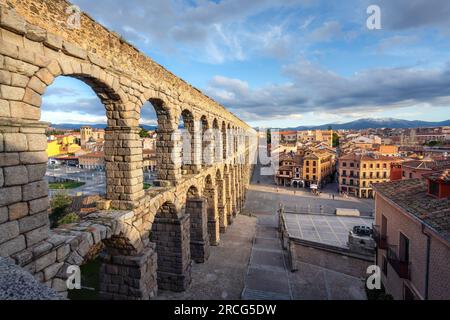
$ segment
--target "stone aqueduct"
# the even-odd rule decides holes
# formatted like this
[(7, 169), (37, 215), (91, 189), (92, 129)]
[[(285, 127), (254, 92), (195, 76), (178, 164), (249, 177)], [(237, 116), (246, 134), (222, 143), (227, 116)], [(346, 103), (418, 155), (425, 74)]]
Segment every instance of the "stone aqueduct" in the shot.
[[(156, 296), (158, 288), (180, 291), (189, 286), (192, 260), (201, 263), (208, 258), (210, 245), (217, 245), (223, 232), (242, 208), (251, 173), (249, 136), (255, 136), (254, 130), (224, 108), (157, 64), (112, 32), (103, 27), (85, 14), (81, 14), (81, 29), (67, 28), (67, 9), (71, 4), (63, 0), (0, 0), (0, 252), (0, 256), (9, 257), (40, 280), (60, 292), (65, 293), (68, 265), (83, 265), (92, 253), (101, 248), (100, 295), (107, 299), (147, 299)], [(100, 203), (98, 212), (90, 215), (80, 223), (57, 229), (50, 230), (48, 214), (49, 210), (48, 186), (44, 179), (47, 163), (45, 130), (49, 124), (39, 121), (42, 95), (57, 76), (69, 76), (82, 80), (92, 88), (105, 106), (107, 121), (105, 152), (107, 183), (107, 199)], [(138, 135), (141, 108), (148, 100), (154, 106), (158, 119), (158, 187), (143, 191), (142, 148)], [(197, 158), (202, 147), (217, 155), (211, 163), (185, 166), (169, 155), (179, 153), (180, 142), (172, 138), (178, 128), (180, 116), (189, 130), (201, 126), (200, 131), (211, 128), (219, 129), (222, 134), (205, 145), (196, 138), (193, 144), (193, 155)], [(243, 135), (229, 135), (233, 130)]]

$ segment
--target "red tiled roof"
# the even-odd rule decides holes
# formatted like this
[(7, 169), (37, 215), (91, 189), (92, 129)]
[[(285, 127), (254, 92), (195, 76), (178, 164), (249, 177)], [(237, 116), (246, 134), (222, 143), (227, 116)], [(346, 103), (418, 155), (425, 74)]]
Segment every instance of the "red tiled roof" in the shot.
[[(408, 213), (419, 219), (445, 238), (450, 243), (450, 198), (438, 199), (427, 194), (427, 182), (423, 179), (409, 179), (407, 180), (400, 180), (389, 182), (373, 184), (374, 190), (394, 203)], [(448, 170), (447, 177), (448, 179)]]

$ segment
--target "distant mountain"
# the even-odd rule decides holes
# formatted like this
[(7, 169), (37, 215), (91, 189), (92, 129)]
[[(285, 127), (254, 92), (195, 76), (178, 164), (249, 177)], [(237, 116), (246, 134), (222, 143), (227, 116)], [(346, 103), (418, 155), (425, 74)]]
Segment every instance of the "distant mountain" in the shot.
[(412, 121), (399, 119), (389, 118), (382, 118), (378, 119), (372, 118), (365, 118), (346, 123), (333, 123), (316, 126), (301, 126), (293, 128), (286, 128), (286, 130), (325, 130), (330, 127), (334, 130), (356, 130), (365, 129), (394, 128), (412, 128), (429, 127), (450, 126), (450, 120), (439, 122), (431, 122), (416, 120)]
[[(105, 124), (71, 124), (64, 123), (60, 124), (53, 124), (50, 126), (56, 129), (61, 129), (74, 130), (78, 129), (83, 126), (89, 126), (93, 128), (100, 129), (105, 129), (107, 125)], [(156, 130), (157, 126), (141, 125), (144, 129), (148, 131), (152, 131)]]

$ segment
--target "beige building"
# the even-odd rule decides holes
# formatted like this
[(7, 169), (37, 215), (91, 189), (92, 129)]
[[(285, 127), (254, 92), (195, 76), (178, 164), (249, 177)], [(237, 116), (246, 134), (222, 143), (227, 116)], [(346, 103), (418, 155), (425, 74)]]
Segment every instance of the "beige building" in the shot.
[(376, 192), (375, 209), (375, 237), (377, 244), (377, 263), (382, 271), (382, 282), (387, 293), (391, 294), (395, 299), (446, 300), (450, 299), (450, 176), (448, 171), (429, 175), (428, 180), (422, 179), (415, 179), (403, 180), (373, 185)]
[(400, 158), (391, 157), (375, 154), (362, 154), (350, 153), (352, 154), (345, 155), (339, 159), (339, 191), (362, 198), (369, 198), (373, 197), (372, 183), (377, 183), (386, 182), (391, 180), (391, 168), (392, 164), (399, 163), (403, 160)]
[(326, 150), (318, 150), (316, 151), (307, 151), (303, 159), (303, 179), (306, 186), (310, 186), (313, 184), (320, 186), (326, 183), (331, 182), (334, 171), (335, 166), (334, 161), (334, 155)]

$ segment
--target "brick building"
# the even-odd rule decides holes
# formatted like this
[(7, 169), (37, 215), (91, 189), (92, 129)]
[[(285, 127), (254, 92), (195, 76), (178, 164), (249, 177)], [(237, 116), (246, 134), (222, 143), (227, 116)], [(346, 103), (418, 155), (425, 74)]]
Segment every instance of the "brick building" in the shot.
[(450, 176), (448, 171), (431, 174), (426, 179), (411, 179), (373, 185), (376, 191), (375, 218), (375, 238), (377, 242), (377, 263), (382, 271), (382, 281), (387, 293), (391, 294), (395, 299), (441, 299), (446, 300), (450, 299), (450, 193)]

